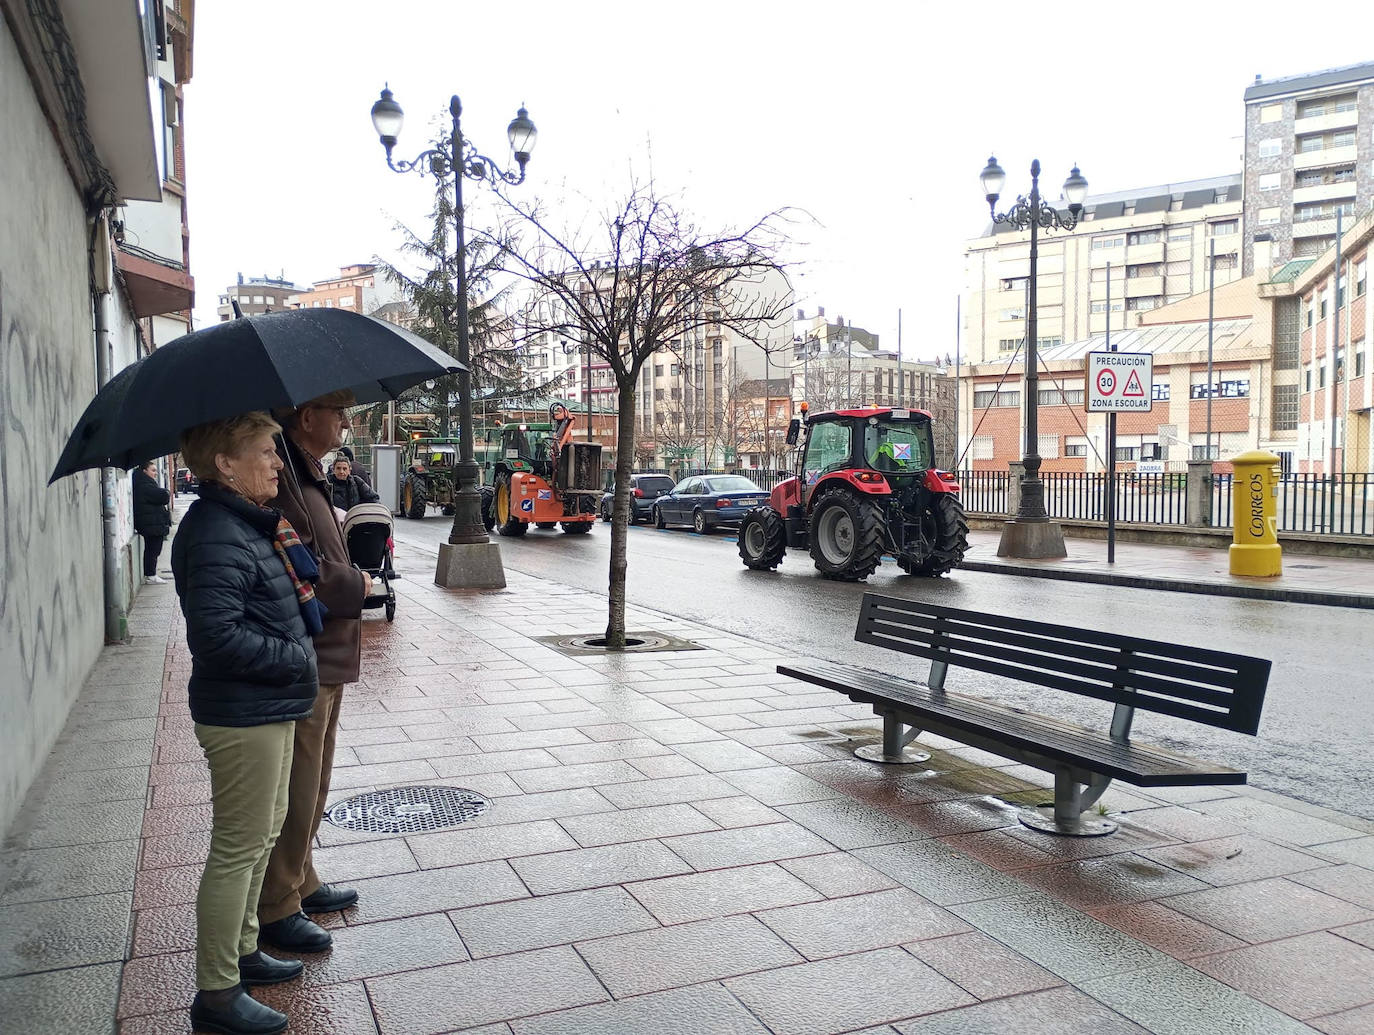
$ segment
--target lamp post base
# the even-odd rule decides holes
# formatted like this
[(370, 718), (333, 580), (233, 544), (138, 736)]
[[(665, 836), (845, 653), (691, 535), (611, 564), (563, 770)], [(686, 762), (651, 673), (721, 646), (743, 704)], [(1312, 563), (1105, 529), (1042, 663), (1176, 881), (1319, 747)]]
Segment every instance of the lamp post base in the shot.
[(445, 543), (440, 545), (435, 580), (435, 584), (449, 589), (501, 589), (507, 587), (498, 543), (493, 542), (472, 544), (457, 544)]
[(1053, 520), (1027, 521), (1020, 518), (1007, 521), (1004, 525), (996, 556), (1026, 559), (1057, 559), (1066, 557), (1067, 553), (1061, 526)]

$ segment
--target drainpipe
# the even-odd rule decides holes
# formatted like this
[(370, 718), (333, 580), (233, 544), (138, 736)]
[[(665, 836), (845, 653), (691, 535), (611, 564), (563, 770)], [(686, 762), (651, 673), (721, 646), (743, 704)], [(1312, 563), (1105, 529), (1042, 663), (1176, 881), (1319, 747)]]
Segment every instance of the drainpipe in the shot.
[[(120, 568), (116, 533), (117, 525), (116, 500), (118, 471), (113, 468), (102, 468), (100, 472), (105, 633), (106, 643), (127, 643), (129, 639), (127, 612), (123, 605), (120, 583)], [(113, 258), (109, 251), (109, 232), (106, 214), (102, 212), (93, 222), (90, 245), (90, 289), (92, 302), (98, 388), (107, 384), (113, 374), (108, 312)]]

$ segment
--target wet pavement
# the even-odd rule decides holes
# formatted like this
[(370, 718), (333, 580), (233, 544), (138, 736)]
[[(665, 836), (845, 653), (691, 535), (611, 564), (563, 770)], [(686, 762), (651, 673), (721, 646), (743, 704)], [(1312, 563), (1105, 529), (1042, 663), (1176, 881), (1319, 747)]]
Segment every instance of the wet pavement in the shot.
[[(382, 1033), (837, 1032), (960, 1032), (1356, 1033), (1374, 1030), (1374, 823), (1248, 788), (1112, 789), (1103, 800), (1121, 828), (1107, 839), (1057, 839), (1019, 825), (1015, 806), (1045, 799), (1046, 775), (935, 737), (929, 767), (879, 767), (854, 759), (852, 749), (877, 737), (875, 718), (839, 696), (776, 675), (775, 663), (809, 653), (804, 636), (756, 638), (632, 605), (629, 626), (689, 638), (702, 650), (568, 657), (532, 637), (602, 631), (605, 596), (508, 568), (509, 589), (495, 593), (446, 592), (430, 584), (431, 554), (402, 542), (397, 622), (366, 615), (364, 680), (346, 692), (331, 804), (363, 792), (414, 784), (465, 787), (491, 800), (487, 813), (451, 830), (401, 835), (322, 827), (316, 861), (325, 878), (357, 887), (359, 906), (325, 919), (337, 938), (332, 953), (308, 957), (303, 980), (254, 994), (292, 1014), (294, 1032)], [(195, 888), (209, 835), (208, 778), (184, 704), (189, 661), (171, 586), (145, 588), (131, 621), (134, 644), (105, 650), (0, 857), (0, 1016), (18, 1032), (189, 1032)]]

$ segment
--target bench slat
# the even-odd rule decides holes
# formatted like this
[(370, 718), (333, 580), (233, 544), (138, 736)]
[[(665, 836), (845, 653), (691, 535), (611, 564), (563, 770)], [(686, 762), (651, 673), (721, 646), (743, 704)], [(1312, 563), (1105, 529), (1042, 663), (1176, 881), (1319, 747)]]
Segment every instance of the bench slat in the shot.
[(939, 690), (869, 670), (817, 661), (778, 664), (779, 673), (840, 692), (860, 703), (893, 707), (915, 726), (936, 725), (943, 729), (992, 737), (1005, 745), (1071, 765), (1082, 766), (1142, 787), (1211, 784), (1244, 784), (1246, 773), (1151, 746), (1113, 740), (1101, 733), (1040, 713), (1008, 708), (963, 695)]

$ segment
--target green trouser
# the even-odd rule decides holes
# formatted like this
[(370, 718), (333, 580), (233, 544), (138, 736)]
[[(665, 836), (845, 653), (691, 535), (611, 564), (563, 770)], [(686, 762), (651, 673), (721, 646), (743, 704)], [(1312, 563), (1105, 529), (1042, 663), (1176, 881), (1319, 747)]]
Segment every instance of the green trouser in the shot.
[(268, 860), (287, 811), (295, 722), (288, 721), (243, 727), (230, 727), (195, 724), (195, 732), (210, 768), (213, 810), (211, 845), (196, 900), (197, 930), (196, 952), (197, 988), (204, 990), (220, 990), (239, 984), (239, 958), (257, 951), (258, 924), (256, 906)]

